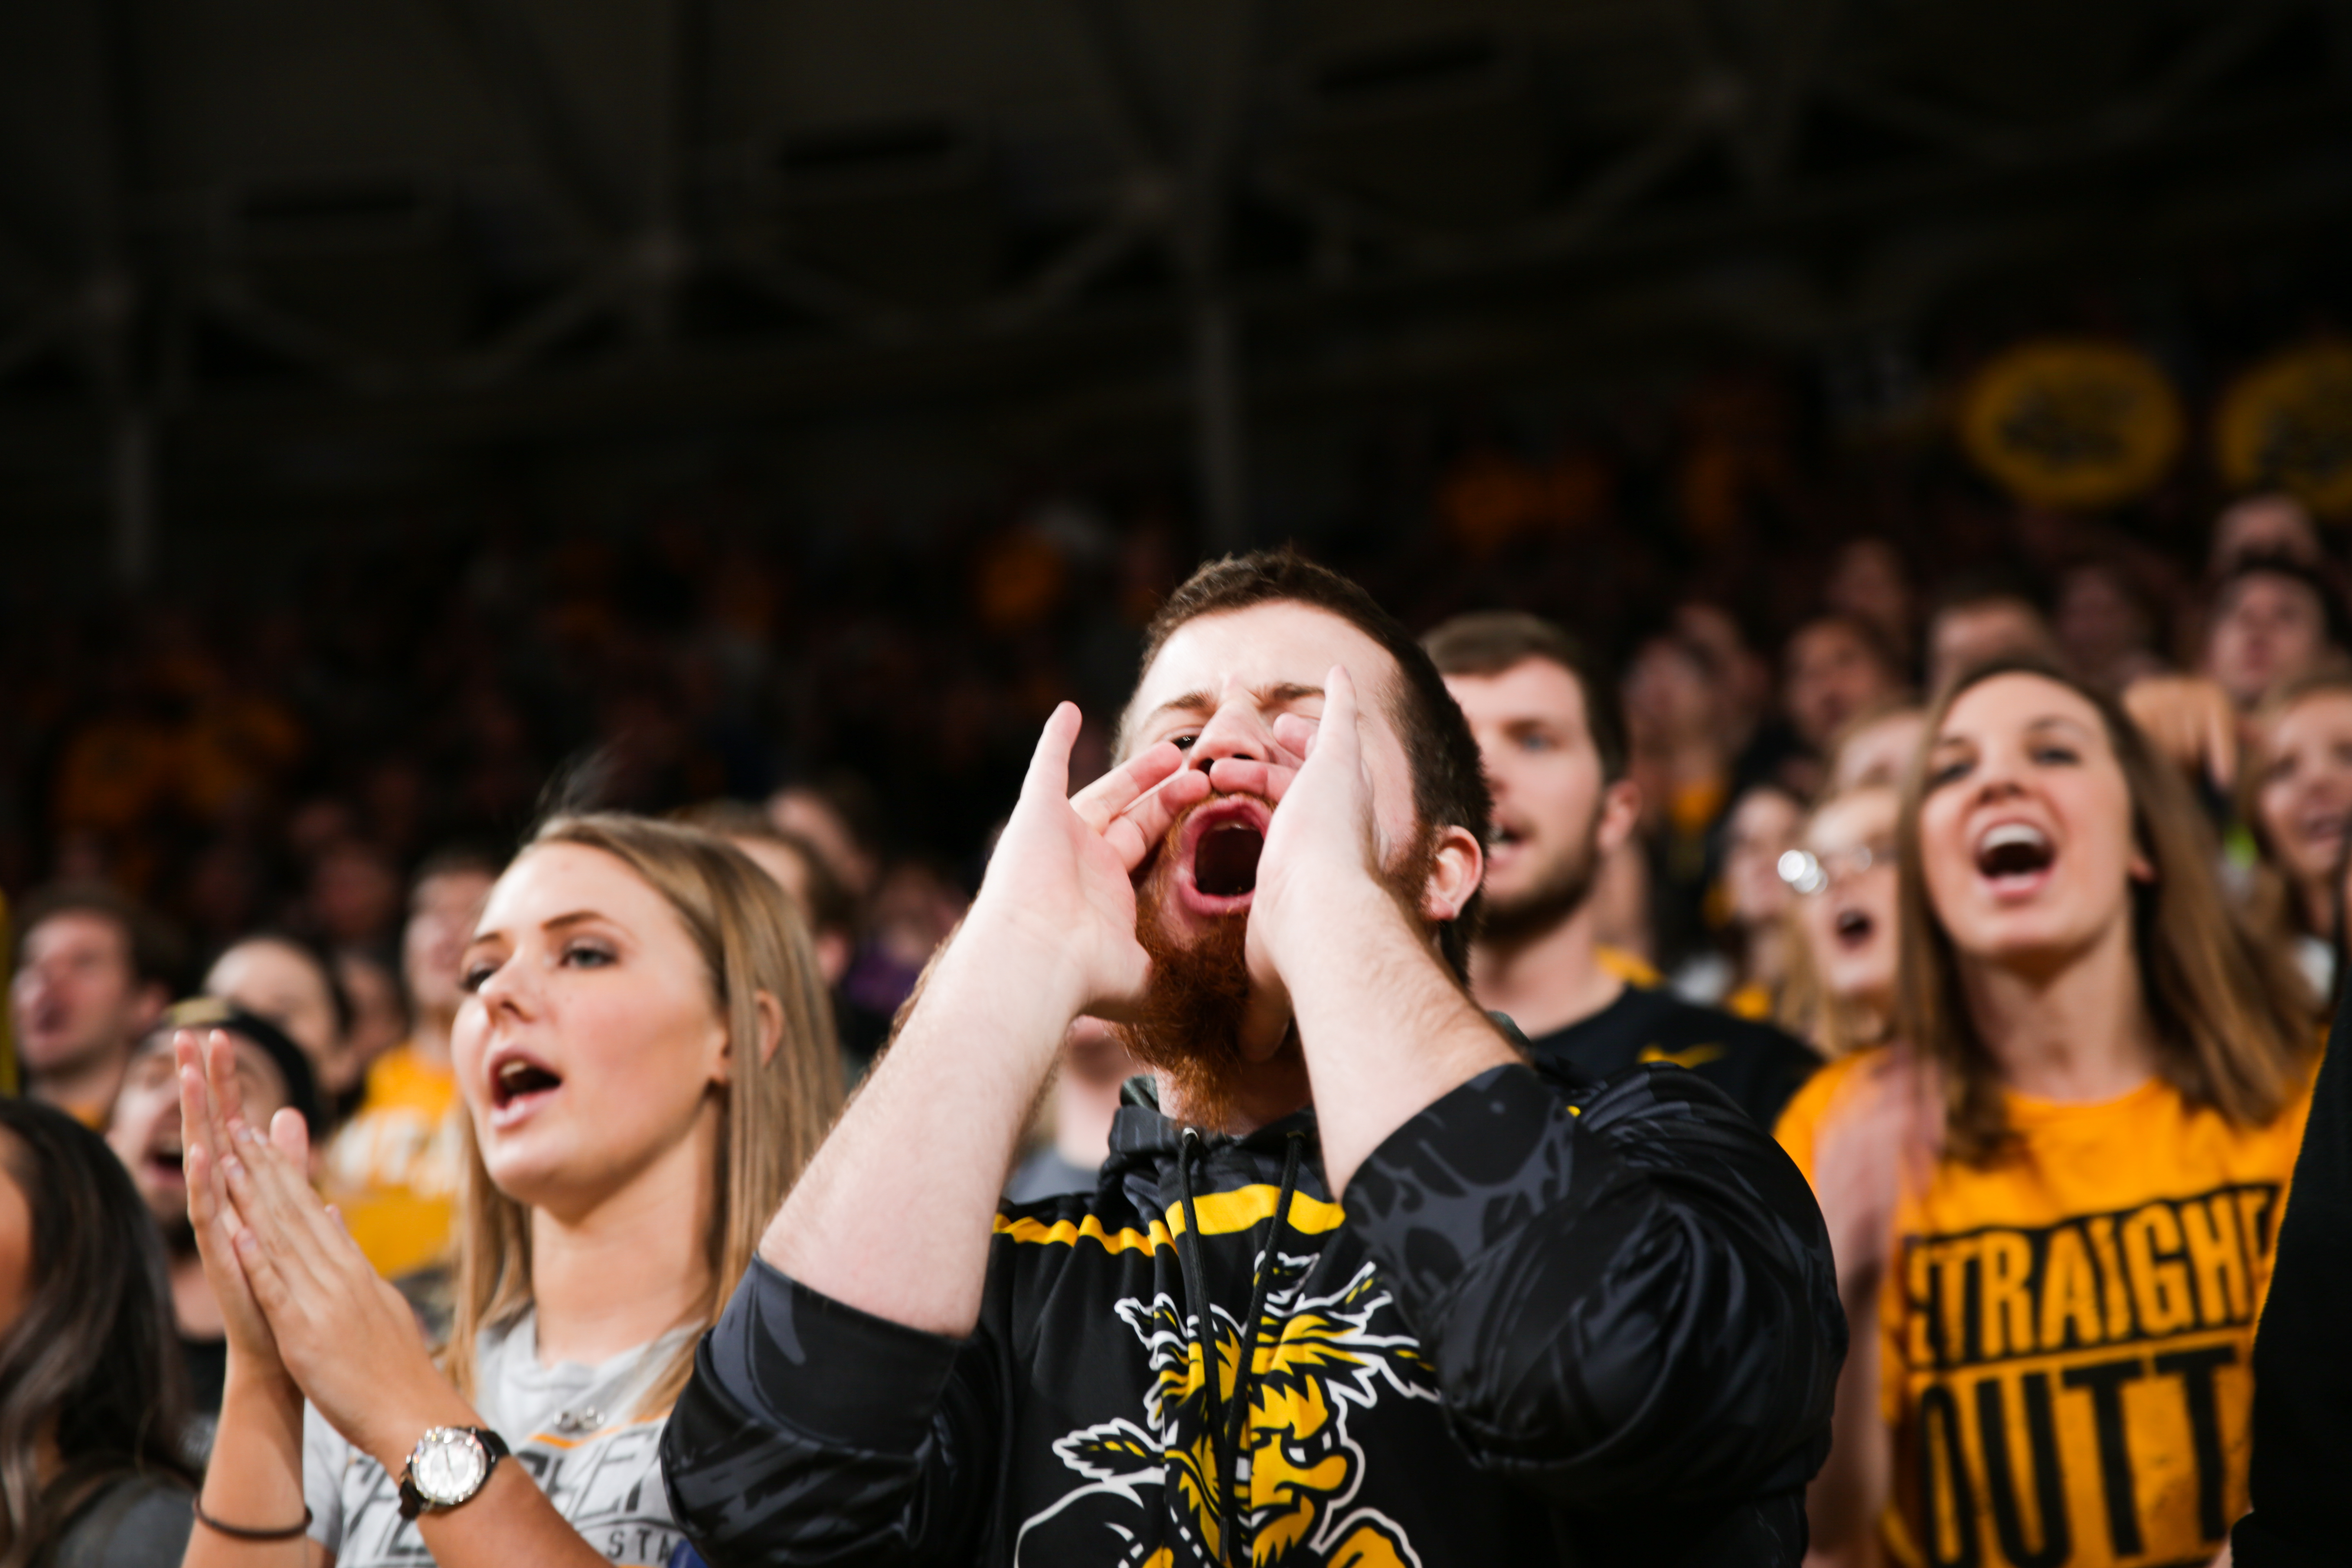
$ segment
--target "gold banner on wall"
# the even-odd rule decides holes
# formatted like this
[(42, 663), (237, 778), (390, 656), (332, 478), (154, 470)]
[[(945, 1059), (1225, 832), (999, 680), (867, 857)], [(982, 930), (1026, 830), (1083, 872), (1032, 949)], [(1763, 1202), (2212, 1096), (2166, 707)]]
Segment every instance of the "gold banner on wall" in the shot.
[(2085, 509), (2109, 506), (2142, 494), (2162, 479), (2179, 454), (2184, 427), (2179, 399), (2163, 372), (2148, 355), (2130, 347), (2092, 339), (2041, 339), (2001, 353), (1979, 370), (1964, 393), (1958, 416), (1963, 448), (1988, 475), (2020, 500), (2043, 505)]
[(2318, 513), (2340, 520), (2352, 515), (2352, 343), (2334, 340), (2283, 352), (2260, 363), (2240, 375), (2225, 394), (2215, 415), (2215, 463), (2227, 482), (2236, 489), (2280, 489), (2298, 495)]

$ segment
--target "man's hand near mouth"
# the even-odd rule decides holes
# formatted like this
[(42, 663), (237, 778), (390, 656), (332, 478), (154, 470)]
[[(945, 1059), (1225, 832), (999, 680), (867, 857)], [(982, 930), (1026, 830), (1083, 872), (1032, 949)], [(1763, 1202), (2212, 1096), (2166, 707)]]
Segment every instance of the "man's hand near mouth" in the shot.
[[(1251, 995), (1241, 1040), (1252, 1062), (1274, 1056), (1296, 1016), (1322, 1124), (1326, 1171), (1336, 1192), (1381, 1139), (1440, 1095), (1513, 1054), (1440, 962), (1423, 926), (1379, 873), (1398, 851), (1377, 830), (1352, 680), (1335, 667), (1321, 721), (1288, 714), (1277, 722), (1278, 761), (1226, 758), (1196, 769), (1172, 743), (1149, 747), (1074, 797), (1066, 795), (1067, 762), (1080, 718), (1066, 703), (1048, 721), (972, 910), (926, 973), (918, 1005), (844, 1127), (825, 1145), (764, 1237), (761, 1256), (806, 1286), (878, 1316), (940, 1333), (966, 1334), (976, 1320), (996, 1194), (1059, 1041), (1076, 1016), (1126, 1017), (1145, 994), (1150, 962), (1136, 933), (1137, 889), (1170, 826), (1192, 807), (1224, 795), (1272, 803), (1253, 887), (1227, 901), (1245, 910)], [(876, 1211), (900, 1216), (890, 1247), (852, 1244)], [(921, 1162), (877, 1157), (877, 1148), (925, 1151)]]
[[(807, 1287), (876, 1316), (935, 1333), (964, 1336), (977, 1321), (998, 1191), (1067, 1026), (1081, 1013), (1118, 1019), (1142, 995), (1150, 961), (1136, 935), (1135, 879), (1176, 816), (1211, 794), (1211, 780), (1171, 743), (1149, 747), (1074, 797), (1066, 795), (1069, 755), (1081, 724), (1077, 709), (1065, 702), (1047, 722), (971, 911), (929, 967), (908, 1020), (846, 1118), (817, 1154), (762, 1239), (761, 1257)], [(892, 1215), (890, 1245), (870, 1246), (873, 1215)]]
[(1317, 1107), (1326, 1179), (1339, 1195), (1360, 1164), (1387, 1136), (1437, 1099), (1486, 1068), (1515, 1061), (1516, 1054), (1446, 970), (1422, 924), (1429, 910), (1408, 909), (1381, 873), (1404, 847), (1381, 841), (1363, 752), (1356, 689), (1347, 670), (1335, 666), (1326, 683), (1326, 709), (1319, 723), (1292, 716), (1276, 721), (1276, 739), (1307, 755), (1267, 835), (1247, 932), (1255, 1011), (1259, 998), (1280, 999), (1283, 1014), (1297, 1017)]

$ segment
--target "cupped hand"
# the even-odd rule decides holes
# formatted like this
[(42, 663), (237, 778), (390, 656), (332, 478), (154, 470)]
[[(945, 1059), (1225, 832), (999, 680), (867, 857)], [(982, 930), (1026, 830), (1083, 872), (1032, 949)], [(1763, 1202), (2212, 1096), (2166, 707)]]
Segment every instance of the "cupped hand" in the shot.
[(240, 1117), (225, 1123), (231, 1142), (219, 1165), (239, 1223), (234, 1238), (237, 1260), (289, 1374), (327, 1421), (354, 1445), (382, 1458), (404, 1452), (436, 1410), (446, 1409), (457, 1396), (436, 1369), (409, 1304), (373, 1268), (349, 1233), (308, 1185), (308, 1137), (299, 1113), (281, 1110), (266, 1136)]
[(1328, 900), (1358, 892), (1380, 893), (1379, 871), (1389, 851), (1378, 832), (1355, 688), (1345, 667), (1334, 666), (1326, 679), (1324, 710), (1319, 721), (1288, 714), (1276, 721), (1276, 740), (1306, 758), (1286, 784), (1261, 854), (1248, 921), (1247, 953), (1255, 994), (1276, 997), (1285, 988), (1282, 977), (1313, 945)]
[(1069, 756), (1081, 723), (1076, 707), (1064, 702), (1051, 715), (1038, 741), (1020, 795), (998, 842), (960, 940), (999, 944), (991, 954), (1008, 984), (1050, 983), (1064, 985), (1073, 1011), (1123, 1017), (1144, 989), (1150, 962), (1135, 933), (1136, 904), (1132, 878), (1178, 816), (1211, 791), (1207, 774), (1185, 768), (1183, 752), (1166, 742), (1148, 748), (1074, 796), (1067, 795)]
[(223, 1173), (223, 1157), (229, 1150), (229, 1124), (244, 1120), (242, 1101), (235, 1073), (234, 1044), (224, 1032), (184, 1029), (174, 1033), (173, 1047), (178, 1069), (182, 1115), (184, 1158), (189, 1217), (206, 1277), (222, 1312), (229, 1348), (248, 1373), (283, 1374), (284, 1369), (267, 1319), (256, 1300), (237, 1252), (236, 1237), (243, 1229)]

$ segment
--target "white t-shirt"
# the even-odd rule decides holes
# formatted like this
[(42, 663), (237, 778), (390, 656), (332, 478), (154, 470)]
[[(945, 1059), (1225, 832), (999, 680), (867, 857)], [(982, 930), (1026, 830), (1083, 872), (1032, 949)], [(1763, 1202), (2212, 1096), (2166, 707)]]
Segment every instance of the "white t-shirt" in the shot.
[[(630, 1418), (639, 1396), (695, 1331), (682, 1329), (593, 1366), (572, 1363), (542, 1367), (536, 1352), (535, 1314), (527, 1313), (505, 1332), (483, 1336), (478, 1354), (475, 1404), (485, 1425), (506, 1439), (513, 1456), (501, 1463), (522, 1466), (583, 1539), (612, 1563), (635, 1568), (665, 1568), (682, 1537), (671, 1517), (657, 1457), (665, 1417)], [(433, 1562), (415, 1525), (400, 1516), (397, 1478), (341, 1437), (313, 1408), (305, 1411), (304, 1498), (313, 1516), (309, 1535), (333, 1554), (338, 1568), (406, 1568)]]

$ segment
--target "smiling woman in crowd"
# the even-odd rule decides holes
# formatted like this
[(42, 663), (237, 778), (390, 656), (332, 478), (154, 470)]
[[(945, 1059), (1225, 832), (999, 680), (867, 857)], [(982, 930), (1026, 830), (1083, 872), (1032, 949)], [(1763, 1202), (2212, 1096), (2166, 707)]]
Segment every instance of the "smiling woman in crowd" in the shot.
[(2352, 675), (2333, 672), (2306, 678), (2287, 687), (2258, 713), (2252, 726), (2252, 748), (2246, 773), (2245, 816), (2284, 886), (2283, 924), (2296, 936), (2295, 955), (2315, 994), (2327, 995), (2334, 983), (2337, 879), (2352, 820)]
[(1813, 1179), (1830, 1225), (1855, 1341), (1876, 1331), (1882, 1422), (1848, 1423), (1811, 1498), (1818, 1561), (1870, 1563), (1882, 1544), (1903, 1562), (2097, 1564), (2210, 1558), (2245, 1504), (2251, 1341), (2310, 1093), (2314, 1023), (2289, 960), (2256, 942), (2220, 894), (2211, 837), (2177, 772), (2160, 763), (2114, 702), (2042, 666), (2000, 663), (1964, 678), (1939, 701), (1898, 822), (1901, 1047), (1849, 1057), (1817, 1076), (1782, 1118), (1781, 1141)]
[(437, 1366), (404, 1304), (302, 1182), (300, 1128), (282, 1115), (264, 1132), (241, 1117), (223, 1044), (182, 1043), (191, 1215), (229, 1324), (230, 1359), (218, 1438), (186, 1560), (189, 1565), (278, 1562), (302, 1535), (311, 1564), (666, 1564), (677, 1543), (656, 1461), (663, 1419), (690, 1369), (693, 1345), (752, 1256), (761, 1228), (821, 1136), (839, 1097), (839, 1068), (825, 998), (805, 931), (779, 887), (731, 846), (691, 828), (604, 814), (558, 820), (544, 827), (494, 886), (467, 950), (452, 1053), (469, 1118), (456, 1327)]

